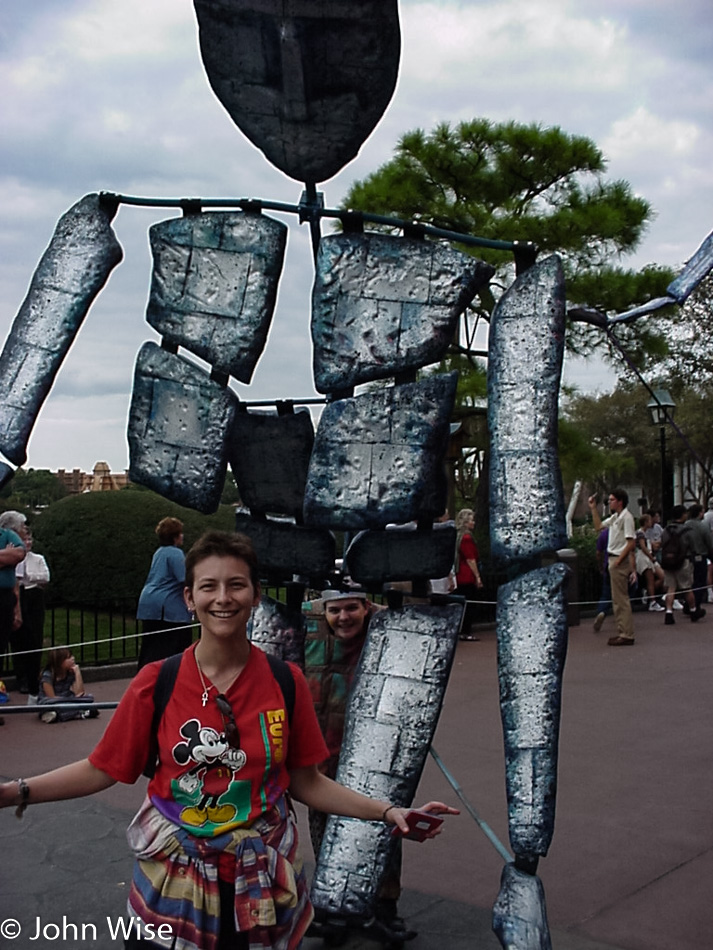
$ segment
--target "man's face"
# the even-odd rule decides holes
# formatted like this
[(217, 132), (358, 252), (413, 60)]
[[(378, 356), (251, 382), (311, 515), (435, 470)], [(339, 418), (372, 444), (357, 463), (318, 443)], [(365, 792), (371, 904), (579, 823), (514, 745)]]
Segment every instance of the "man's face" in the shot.
[(612, 495), (610, 495), (608, 500), (609, 502), (609, 507), (612, 512), (617, 513), (621, 512), (623, 508), (623, 502)]
[(344, 640), (349, 640), (360, 634), (363, 630), (368, 613), (368, 606), (366, 601), (360, 598), (350, 598), (334, 601), (328, 601), (325, 606), (325, 615), (328, 623), (337, 638)]

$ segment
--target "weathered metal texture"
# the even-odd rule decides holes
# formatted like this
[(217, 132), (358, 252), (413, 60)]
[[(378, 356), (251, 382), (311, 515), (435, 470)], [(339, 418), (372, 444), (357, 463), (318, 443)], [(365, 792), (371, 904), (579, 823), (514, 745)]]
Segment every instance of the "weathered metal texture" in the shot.
[(264, 348), (273, 314), (284, 257), (287, 229), (283, 223), (259, 214), (234, 212), (208, 212), (159, 222), (149, 229), (154, 266), (146, 320), (171, 344), (185, 347), (208, 362), (213, 368), (248, 384)]
[(227, 469), (226, 436), (236, 410), (237, 400), (231, 391), (212, 380), (203, 370), (179, 356), (165, 351), (153, 343), (145, 343), (137, 356), (128, 427), (130, 458), (129, 476), (132, 481), (150, 488), (170, 500), (205, 513), (213, 513), (218, 507)]
[(419, 530), (404, 528), (361, 532), (353, 539), (346, 553), (346, 571), (354, 581), (362, 585), (380, 585), (384, 582), (406, 580), (437, 578), (447, 576), (453, 565), (457, 532), (452, 524), (435, 524), (432, 530)]
[(310, 458), (314, 440), (314, 429), (309, 411), (281, 415), (258, 412), (237, 412), (228, 440), (228, 459), (236, 480), (242, 502), (254, 513), (277, 513), (289, 515), (301, 521), (305, 487)]
[(111, 225), (117, 206), (103, 200), (96, 194), (88, 194), (74, 205), (60, 218), (52, 238), (35, 271), (26, 297), (14, 321), (0, 358), (0, 391), (3, 395), (0, 410), (0, 450), (12, 462), (20, 466), (26, 459), (26, 448), (34, 423), (59, 369), (93, 301), (106, 282), (112, 270), (122, 259), (123, 253)]
[(492, 266), (442, 244), (369, 233), (327, 236), (320, 242), (312, 300), (313, 369), (317, 391), (325, 393), (384, 378), (440, 360), (453, 340), (458, 318), (481, 287), (487, 283), (495, 270)]
[(299, 181), (315, 183), (329, 179), (355, 156), (385, 110), (395, 90), (400, 56), (400, 35), (397, 0), (193, 0), (198, 20), (201, 55), (211, 87), (238, 127), (280, 171)]
[(683, 304), (700, 283), (713, 269), (713, 231), (707, 237), (683, 268), (681, 272), (667, 288), (667, 293), (673, 297), (679, 304)]
[(564, 497), (558, 457), (557, 406), (564, 347), (565, 319), (565, 293), (563, 273), (559, 258), (553, 255), (524, 272), (499, 301), (491, 319), (488, 373), (488, 420), (491, 437), (490, 474), (490, 530), (492, 556), (499, 560), (526, 559), (567, 546)]
[(501, 711), (505, 743), (506, 773), (510, 841), (515, 854), (530, 857), (547, 855), (554, 828), (562, 676), (566, 654), (568, 633), (565, 590), (568, 568), (561, 563), (535, 570), (499, 587), (497, 601), (498, 662)]
[(332, 533), (321, 528), (306, 528), (294, 524), (290, 521), (271, 518), (263, 520), (253, 519), (248, 511), (237, 511), (235, 521), (235, 530), (246, 534), (251, 538), (261, 568), (269, 574), (291, 579), (292, 574), (301, 574), (317, 579), (326, 577), (333, 572), (336, 554), (336, 543)]
[(390, 522), (400, 523), (439, 516), (445, 508), (445, 485), (443, 461), (449, 435), (449, 422), (454, 401), (457, 373), (430, 376), (417, 383), (396, 386), (333, 402), (326, 407), (320, 419), (311, 461), (305, 495), (305, 523), (338, 529), (382, 528)]
[[(408, 807), (412, 802), (438, 719), (454, 655), (462, 609), (458, 604), (439, 607), (412, 606), (375, 613), (370, 622), (368, 635), (353, 682), (336, 780), (362, 793)], [(339, 914), (369, 916), (372, 912), (378, 886), (396, 841), (388, 825), (329, 816), (312, 886), (311, 899), (316, 909)]]
[(541, 880), (535, 875), (528, 874), (518, 869), (512, 864), (506, 864), (501, 875), (501, 888), (493, 912), (493, 928), (504, 950), (552, 950), (552, 946), (547, 917), (544, 890)]
[(250, 641), (264, 651), (286, 661), (294, 662), (304, 669), (304, 646), (306, 634), (306, 620), (299, 610), (291, 610), (283, 603), (264, 595), (252, 614), (248, 631)]

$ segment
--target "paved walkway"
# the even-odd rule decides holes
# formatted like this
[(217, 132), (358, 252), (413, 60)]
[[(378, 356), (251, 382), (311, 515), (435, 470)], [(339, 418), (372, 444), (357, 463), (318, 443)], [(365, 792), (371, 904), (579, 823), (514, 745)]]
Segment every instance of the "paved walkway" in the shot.
[[(549, 856), (539, 864), (546, 893), (554, 950), (686, 950), (711, 946), (713, 858), (711, 703), (713, 696), (713, 604), (707, 617), (695, 625), (678, 613), (676, 627), (664, 627), (661, 614), (635, 614), (637, 642), (633, 649), (606, 647), (614, 622), (609, 618), (599, 634), (592, 633), (591, 619), (572, 629), (565, 675), (556, 832)], [(0, 923), (11, 917), (21, 923), (24, 933), (16, 939), (0, 936), (0, 947), (18, 950), (57, 947), (67, 950), (103, 950), (122, 946), (111, 938), (110, 928), (122, 914), (132, 866), (123, 831), (143, 795), (144, 779), (133, 787), (118, 786), (87, 800), (30, 807), (20, 822), (9, 809), (0, 814), (2, 857), (0, 873)], [(409, 945), (414, 950), (498, 950), (499, 944), (490, 929), (491, 908), (498, 890), (502, 860), (469, 816), (451, 819), (440, 839), (422, 844), (405, 842), (403, 913), (420, 936)], [(507, 845), (503, 753), (497, 694), (495, 633), (488, 628), (477, 643), (460, 642), (434, 746), (479, 813)], [(86, 755), (99, 737), (109, 713), (98, 720), (45, 725), (32, 716), (8, 716), (0, 730), (1, 774), (27, 776)], [(439, 798), (458, 804), (448, 784), (429, 757), (417, 799)], [(119, 699), (127, 680), (92, 684), (97, 700)], [(375, 944), (353, 937), (350, 950), (374, 949)], [(304, 950), (318, 950), (322, 942), (308, 939)], [(34, 941), (39, 916), (45, 935)]]

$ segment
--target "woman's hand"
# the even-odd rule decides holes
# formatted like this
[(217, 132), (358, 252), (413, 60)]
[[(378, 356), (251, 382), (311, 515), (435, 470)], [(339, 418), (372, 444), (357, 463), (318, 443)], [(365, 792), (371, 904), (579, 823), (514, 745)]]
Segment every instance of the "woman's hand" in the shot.
[[(387, 810), (384, 820), (388, 823), (396, 825), (404, 834), (408, 833), (409, 827), (405, 817), (412, 811), (415, 810), (426, 812), (434, 815), (456, 815), (461, 814), (459, 810), (446, 805), (441, 802), (433, 801), (424, 805), (417, 809), (401, 808), (393, 806)], [(441, 833), (441, 826), (428, 832), (425, 836), (427, 838), (432, 838)]]

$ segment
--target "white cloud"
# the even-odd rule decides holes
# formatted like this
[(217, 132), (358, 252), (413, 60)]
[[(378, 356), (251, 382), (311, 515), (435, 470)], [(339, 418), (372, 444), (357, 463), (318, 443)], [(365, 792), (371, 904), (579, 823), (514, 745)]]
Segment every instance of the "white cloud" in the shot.
[(77, 59), (92, 63), (100, 63), (105, 70), (120, 61), (137, 60), (143, 64), (162, 59), (175, 59), (185, 53), (194, 44), (192, 26), (192, 4), (166, 0), (121, 0), (120, 4), (113, 0), (93, 0), (77, 8), (76, 14), (67, 18), (57, 38), (57, 47)]
[(703, 135), (701, 128), (694, 122), (675, 119), (666, 119), (653, 113), (645, 107), (639, 107), (630, 115), (621, 118), (612, 123), (610, 135), (600, 143), (604, 153), (613, 159), (629, 159), (634, 155), (640, 159), (653, 151), (665, 161), (666, 156), (680, 160), (692, 155)]

